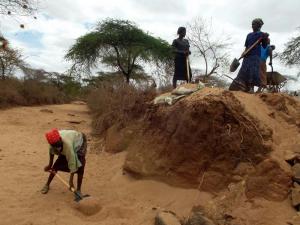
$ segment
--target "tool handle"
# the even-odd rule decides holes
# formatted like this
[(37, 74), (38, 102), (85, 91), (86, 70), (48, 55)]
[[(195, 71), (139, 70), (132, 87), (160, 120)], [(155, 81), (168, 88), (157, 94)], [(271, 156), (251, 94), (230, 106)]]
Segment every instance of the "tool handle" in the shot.
[(77, 191), (72, 187), (71, 189), (70, 186), (60, 175), (57, 175), (59, 174), (53, 171), (49, 171), (50, 173), (55, 174), (58, 179), (67, 187), (74, 193)]
[(259, 38), (256, 42), (243, 52), (239, 59), (238, 60), (242, 59), (245, 55), (249, 53), (257, 44), (261, 42), (262, 38)]
[(190, 77), (189, 64), (189, 60), (187, 55), (186, 59), (186, 63), (187, 75), (188, 80), (187, 83), (191, 82), (190, 81)]

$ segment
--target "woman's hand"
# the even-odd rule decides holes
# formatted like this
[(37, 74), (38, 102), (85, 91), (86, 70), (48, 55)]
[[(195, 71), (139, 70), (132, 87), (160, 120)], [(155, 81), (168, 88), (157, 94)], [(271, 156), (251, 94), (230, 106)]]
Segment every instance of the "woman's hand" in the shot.
[(51, 165), (48, 165), (44, 167), (44, 171), (47, 172), (51, 170)]

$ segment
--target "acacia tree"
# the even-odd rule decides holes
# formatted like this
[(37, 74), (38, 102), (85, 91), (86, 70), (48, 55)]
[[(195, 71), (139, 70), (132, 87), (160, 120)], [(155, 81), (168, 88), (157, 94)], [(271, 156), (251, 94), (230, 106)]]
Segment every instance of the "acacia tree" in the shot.
[(9, 47), (4, 48), (0, 49), (0, 73), (1, 79), (5, 79), (7, 75), (12, 75), (12, 74), (17, 67), (22, 68), (24, 65), (24, 61), (22, 60), (22, 56), (21, 52), (15, 49)]
[(170, 56), (172, 58), (170, 45), (165, 41), (159, 38), (156, 38), (145, 32), (139, 28), (132, 22), (125, 20), (106, 19), (98, 24), (95, 30), (77, 39), (76, 43), (71, 47), (66, 55), (66, 59), (71, 61), (74, 63), (70, 71), (81, 71), (90, 72), (91, 69), (96, 68), (102, 63), (115, 69), (123, 74), (128, 84), (129, 82), (135, 72), (141, 69), (142, 63), (154, 61), (160, 61), (169, 60)]
[(212, 23), (199, 17), (194, 20), (188, 24), (188, 35), (189, 33), (188, 39), (192, 47), (195, 47), (196, 55), (204, 59), (205, 67), (205, 72), (204, 77), (206, 78), (213, 74), (217, 73), (218, 69), (229, 65), (228, 59), (229, 55), (227, 51), (229, 47), (230, 43), (230, 39), (227, 37), (216, 36), (212, 31)]
[(280, 54), (280, 59), (287, 65), (296, 65), (300, 66), (300, 33), (298, 36), (294, 37), (286, 43), (284, 51)]

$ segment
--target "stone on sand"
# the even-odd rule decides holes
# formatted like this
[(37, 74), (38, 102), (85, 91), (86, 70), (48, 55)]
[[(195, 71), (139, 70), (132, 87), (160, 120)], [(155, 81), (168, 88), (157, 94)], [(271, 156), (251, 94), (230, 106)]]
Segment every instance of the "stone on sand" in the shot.
[(175, 215), (169, 212), (160, 212), (156, 215), (155, 220), (155, 225), (181, 225), (181, 224), (178, 219)]
[(300, 188), (298, 187), (294, 187), (296, 188), (292, 188), (291, 197), (292, 201), (292, 205), (295, 207), (298, 207), (300, 204)]

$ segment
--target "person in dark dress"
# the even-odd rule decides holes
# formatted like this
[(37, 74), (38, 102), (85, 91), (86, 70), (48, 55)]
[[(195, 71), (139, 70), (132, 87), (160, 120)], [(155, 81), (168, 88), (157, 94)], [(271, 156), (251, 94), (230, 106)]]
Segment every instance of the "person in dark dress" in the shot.
[[(190, 66), (188, 61), (188, 57), (191, 53), (189, 49), (190, 47), (188, 40), (184, 38), (186, 34), (186, 28), (184, 27), (179, 27), (177, 33), (179, 37), (173, 41), (172, 46), (174, 50), (175, 56), (174, 63), (175, 61), (175, 70), (173, 78), (173, 88), (176, 88), (177, 82), (177, 80), (184, 80), (188, 82), (192, 81), (191, 80), (192, 74)], [(189, 72), (188, 74), (188, 70), (189, 68)]]
[(261, 50), (261, 46), (265, 39), (268, 38), (268, 34), (261, 32), (261, 28), (264, 24), (261, 18), (257, 18), (252, 21), (252, 26), (253, 32), (248, 34), (245, 42), (245, 46), (246, 50), (252, 46), (256, 41), (260, 40), (260, 42), (250, 51), (246, 54), (243, 60), (242, 66), (238, 73), (237, 77), (234, 80), (228, 90), (241, 90), (238, 85), (235, 83), (242, 84), (240, 87), (244, 87), (242, 90), (248, 92), (254, 92), (254, 86), (260, 86), (260, 62)]

